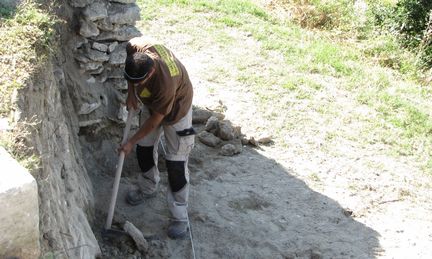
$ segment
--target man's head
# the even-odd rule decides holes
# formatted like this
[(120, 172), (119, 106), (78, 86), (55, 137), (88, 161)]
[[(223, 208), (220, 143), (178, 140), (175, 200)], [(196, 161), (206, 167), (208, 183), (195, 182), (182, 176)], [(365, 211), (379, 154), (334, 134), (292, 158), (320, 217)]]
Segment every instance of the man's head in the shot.
[(154, 61), (146, 53), (136, 52), (131, 55), (128, 55), (125, 62), (125, 66), (124, 75), (125, 79), (132, 83), (137, 83), (147, 78), (147, 76), (153, 71)]

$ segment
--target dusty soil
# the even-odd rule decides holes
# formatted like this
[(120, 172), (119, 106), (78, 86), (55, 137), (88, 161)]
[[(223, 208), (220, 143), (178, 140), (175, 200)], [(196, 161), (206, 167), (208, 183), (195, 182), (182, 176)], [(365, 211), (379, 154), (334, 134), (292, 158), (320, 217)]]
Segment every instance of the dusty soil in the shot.
[[(344, 127), (347, 133), (356, 134), (359, 125), (355, 123), (343, 124), (343, 117), (334, 118), (329, 123), (316, 113), (311, 112), (296, 128), (283, 134), (284, 146), (280, 137), (274, 138), (272, 145), (256, 147), (245, 146), (241, 154), (230, 157), (221, 156), (218, 149), (208, 147), (197, 141), (190, 158), (191, 181), (190, 206), (189, 210), (197, 258), (432, 258), (431, 178), (422, 173), (414, 161), (408, 157), (389, 156), (385, 144), (366, 145), (340, 136), (326, 143), (326, 133), (334, 127)], [(265, 136), (272, 133), (272, 122), (268, 121), (248, 88), (229, 76), (211, 74), (215, 67), (223, 65), (227, 71), (235, 70), (234, 58), (255, 52), (259, 48), (259, 44), (242, 32), (226, 29), (239, 43), (236, 49), (226, 49), (203, 37), (202, 45), (207, 47), (190, 51), (193, 37), (186, 33), (176, 32), (165, 15), (143, 26), (142, 31), (160, 40), (172, 49), (188, 68), (195, 88), (195, 106), (203, 108), (225, 110), (226, 118), (234, 124), (242, 126), (242, 131), (249, 136)], [(165, 200), (165, 193), (167, 181), (162, 158), (160, 162), (162, 184), (157, 196), (136, 207), (128, 206), (124, 200), (127, 190), (132, 187), (138, 167), (133, 154), (127, 158), (114, 220), (120, 224), (127, 219), (142, 230), (150, 245), (150, 254), (143, 255), (136, 251), (132, 243), (110, 244), (100, 240), (105, 258), (192, 258), (190, 239), (170, 240), (166, 235), (169, 216)], [(95, 226), (95, 231), (102, 225), (107, 211), (114, 168), (111, 160), (92, 175), (96, 193), (96, 206), (99, 217)], [(349, 94), (338, 88), (338, 78), (318, 78), (325, 86), (322, 98), (331, 98), (331, 102), (347, 116), (354, 112), (373, 115), (373, 111), (356, 103)], [(278, 113), (282, 120), (290, 118), (290, 111), (284, 110), (277, 103), (267, 109)], [(296, 103), (291, 109), (300, 109), (301, 104)], [(198, 131), (203, 130), (203, 125), (195, 125)]]

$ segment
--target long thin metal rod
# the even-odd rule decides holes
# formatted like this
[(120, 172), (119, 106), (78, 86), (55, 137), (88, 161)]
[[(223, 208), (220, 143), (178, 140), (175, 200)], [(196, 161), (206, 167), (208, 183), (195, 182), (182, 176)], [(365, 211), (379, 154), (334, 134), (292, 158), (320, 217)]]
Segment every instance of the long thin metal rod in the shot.
[(193, 257), (193, 259), (196, 259), (195, 251), (194, 247), (194, 243), (192, 233), (192, 229), (191, 227), (189, 217), (187, 213), (188, 226), (189, 230), (189, 234), (191, 242), (192, 251)]
[[(105, 226), (105, 229), (110, 229), (111, 227), (114, 213), (116, 202), (119, 186), (122, 171), (125, 155), (123, 151), (120, 154), (117, 165), (115, 177), (113, 187), (112, 193), (109, 210), (108, 213)], [(134, 114), (134, 110), (132, 110), (128, 112), (128, 116), (123, 134), (123, 138), (121, 143), (123, 146), (127, 140), (128, 135), (129, 131), (130, 131), (132, 118)]]

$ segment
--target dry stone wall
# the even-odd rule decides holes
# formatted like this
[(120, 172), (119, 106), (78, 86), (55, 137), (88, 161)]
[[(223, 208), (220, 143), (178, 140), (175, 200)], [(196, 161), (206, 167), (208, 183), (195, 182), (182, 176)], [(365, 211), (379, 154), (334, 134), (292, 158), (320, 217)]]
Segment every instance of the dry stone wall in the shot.
[(123, 104), (126, 96), (127, 86), (122, 77), (123, 66), (126, 56), (125, 45), (128, 40), (142, 34), (133, 26), (140, 16), (140, 11), (134, 0), (62, 0), (59, 6), (59, 15), (68, 22), (61, 27), (61, 50), (51, 62), (29, 82), (26, 88), (20, 90), (16, 96), (17, 109), (14, 116), (17, 121), (32, 121), (34, 132), (31, 136), (34, 150), (41, 158), (40, 168), (34, 172), (38, 185), (40, 217), (40, 232), (41, 256), (60, 258), (96, 258), (100, 253), (100, 249), (92, 229), (92, 221), (95, 215), (92, 176), (96, 172), (100, 172), (107, 168), (115, 168), (116, 156), (116, 147), (126, 115), (126, 111)]
[[(99, 1), (71, 0), (69, 4), (74, 7), (79, 28), (77, 37), (74, 40), (74, 57), (80, 69), (88, 84), (101, 84), (116, 91), (115, 95), (116, 99), (115, 102), (120, 102), (124, 101), (127, 85), (123, 77), (124, 62), (126, 58), (125, 46), (128, 40), (141, 34), (138, 29), (134, 26), (136, 21), (140, 19), (140, 10), (133, 0), (113, 0)], [(102, 100), (91, 103), (83, 102), (79, 108), (79, 114), (84, 115), (89, 114), (100, 107)], [(81, 126), (86, 127), (92, 124), (101, 124), (100, 118), (91, 118), (93, 119), (81, 122)], [(117, 113), (116, 119), (124, 121), (126, 116), (124, 107), (121, 107)]]

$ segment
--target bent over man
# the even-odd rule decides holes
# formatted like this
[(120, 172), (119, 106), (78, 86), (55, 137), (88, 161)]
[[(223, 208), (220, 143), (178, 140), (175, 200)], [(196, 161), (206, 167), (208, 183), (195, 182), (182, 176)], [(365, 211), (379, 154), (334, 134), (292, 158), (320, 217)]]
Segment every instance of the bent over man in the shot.
[(194, 136), (195, 132), (192, 127), (192, 107), (193, 89), (187, 71), (181, 62), (174, 56), (172, 52), (162, 45), (147, 43), (143, 37), (130, 39), (126, 47), (127, 55), (125, 66), (124, 76), (128, 83), (128, 89), (127, 106), (129, 110), (138, 108), (138, 103), (142, 103), (140, 111), (140, 128), (120, 149), (127, 155), (136, 146), (137, 159), (142, 172), (139, 177), (139, 189), (130, 191), (126, 197), (128, 204), (137, 205), (141, 203), (147, 198), (155, 196), (160, 180), (157, 164), (157, 151), (159, 140), (163, 131), (166, 141), (166, 163), (169, 184), (167, 194), (168, 206), (173, 218), (168, 228), (168, 237), (173, 238), (180, 238), (185, 236), (187, 232), (187, 211), (189, 188), (188, 156), (194, 146)]

